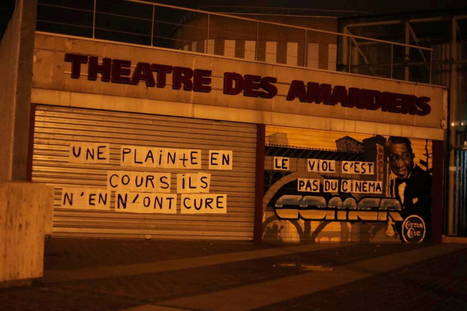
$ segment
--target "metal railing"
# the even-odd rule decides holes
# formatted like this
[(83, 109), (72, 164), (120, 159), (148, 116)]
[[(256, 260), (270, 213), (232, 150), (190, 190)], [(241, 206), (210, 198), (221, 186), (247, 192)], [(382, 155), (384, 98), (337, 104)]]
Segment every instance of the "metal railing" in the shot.
[(43, 31), (139, 44), (247, 59), (251, 60), (333, 70), (429, 83), (431, 78), (432, 49), (420, 46), (370, 38), (352, 34), (280, 23), (226, 14), (186, 8), (171, 5), (139, 0), (83, 0), (79, 1), (65, 0), (38, 0), (37, 30)]

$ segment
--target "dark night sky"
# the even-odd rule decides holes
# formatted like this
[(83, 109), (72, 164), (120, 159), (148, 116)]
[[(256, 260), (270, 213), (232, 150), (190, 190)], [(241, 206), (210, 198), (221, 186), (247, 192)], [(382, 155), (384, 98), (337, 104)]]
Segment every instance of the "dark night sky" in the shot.
[(14, 0), (4, 0), (0, 1), (0, 38), (2, 37), (4, 30), (12, 12), (14, 7)]

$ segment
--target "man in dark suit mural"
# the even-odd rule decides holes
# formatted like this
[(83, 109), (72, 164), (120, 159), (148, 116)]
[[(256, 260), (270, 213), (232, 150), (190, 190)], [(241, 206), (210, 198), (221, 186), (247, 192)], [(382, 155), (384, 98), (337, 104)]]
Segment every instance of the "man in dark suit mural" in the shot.
[[(392, 181), (390, 189), (393, 197), (397, 198), (402, 204), (401, 216), (405, 219), (412, 215), (416, 215), (422, 218), (425, 222), (427, 233), (426, 239), (428, 235), (431, 224), (431, 190), (432, 178), (430, 174), (418, 166), (414, 164), (414, 155), (410, 139), (403, 137), (392, 136), (387, 139), (386, 148), (390, 167), (392, 172), (396, 175), (396, 179)], [(401, 231), (402, 227), (400, 223), (396, 227), (399, 234), (403, 234)]]

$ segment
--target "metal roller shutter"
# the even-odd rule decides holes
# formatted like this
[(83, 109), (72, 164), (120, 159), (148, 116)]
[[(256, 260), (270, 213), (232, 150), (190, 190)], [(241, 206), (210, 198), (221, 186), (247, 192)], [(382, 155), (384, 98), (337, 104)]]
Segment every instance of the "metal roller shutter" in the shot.
[[(32, 176), (34, 182), (47, 183), (55, 188), (54, 212), (54, 235), (67, 236), (179, 238), (194, 239), (231, 239), (244, 240), (253, 238), (255, 186), (256, 126), (249, 124), (154, 115), (41, 105), (36, 105), (35, 117)], [(93, 187), (105, 188), (107, 184), (107, 171), (132, 171), (171, 172), (171, 193), (176, 193), (176, 173), (207, 172), (211, 174), (210, 193), (221, 193), (227, 195), (227, 214), (202, 214), (192, 215), (180, 213), (180, 194), (177, 195), (177, 214), (146, 214), (115, 212), (115, 192), (111, 194), (110, 210), (89, 210), (73, 208), (62, 208), (62, 187), (88, 188)], [(202, 150), (202, 166), (200, 170), (143, 168), (122, 168), (120, 150), (123, 145)], [(110, 144), (110, 162), (105, 164), (73, 163), (69, 161), (69, 144), (78, 142)], [(233, 150), (233, 170), (208, 170), (208, 158), (209, 150)]]

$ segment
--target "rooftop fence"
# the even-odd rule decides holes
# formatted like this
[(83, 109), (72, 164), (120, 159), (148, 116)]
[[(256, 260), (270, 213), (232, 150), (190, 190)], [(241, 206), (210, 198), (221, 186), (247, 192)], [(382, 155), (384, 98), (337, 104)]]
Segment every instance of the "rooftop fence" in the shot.
[(345, 33), (285, 24), (233, 15), (180, 7), (148, 1), (134, 0), (79, 0), (38, 0), (37, 30), (47, 32), (57, 33), (174, 49), (239, 58), (263, 62), (340, 71), (427, 83), (431, 83), (432, 49), (420, 46), (376, 39)]

